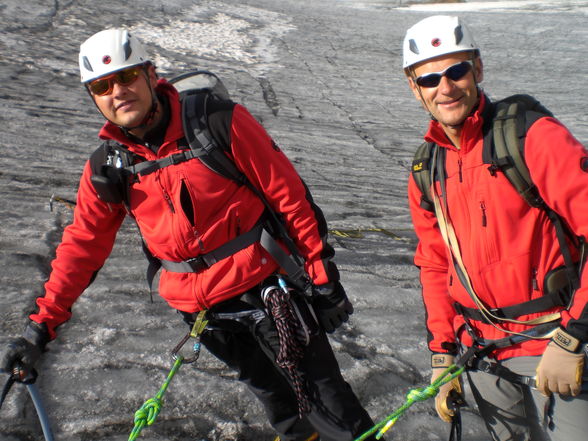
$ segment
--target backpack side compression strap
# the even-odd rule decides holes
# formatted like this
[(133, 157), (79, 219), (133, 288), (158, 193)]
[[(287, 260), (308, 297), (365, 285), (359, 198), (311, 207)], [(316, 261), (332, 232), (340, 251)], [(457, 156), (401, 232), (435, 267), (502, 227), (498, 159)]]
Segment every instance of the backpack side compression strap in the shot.
[(435, 144), (431, 142), (423, 142), (417, 150), (413, 159), (412, 168), (412, 172), (414, 180), (421, 193), (421, 199), (420, 204), (421, 208), (431, 212), (435, 211), (433, 202), (430, 196), (431, 184), (431, 162), (432, 152)]

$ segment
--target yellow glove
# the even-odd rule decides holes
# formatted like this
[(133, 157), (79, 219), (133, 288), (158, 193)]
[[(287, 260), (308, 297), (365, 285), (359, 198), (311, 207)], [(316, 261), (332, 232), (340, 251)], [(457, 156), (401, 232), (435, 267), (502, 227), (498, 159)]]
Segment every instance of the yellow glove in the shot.
[[(450, 404), (454, 398), (449, 395), (456, 395), (463, 398), (463, 390), (460, 377), (457, 377), (439, 388), (439, 392), (435, 398), (435, 408), (438, 415), (444, 422), (451, 422), (452, 418), (455, 414)], [(447, 368), (453, 364), (454, 356), (449, 354), (433, 354), (431, 359), (432, 371), (431, 383), (435, 381)]]
[(581, 390), (582, 376), (585, 360), (585, 356), (583, 351), (581, 351), (581, 342), (561, 329), (558, 329), (547, 346), (536, 369), (536, 380), (537, 388), (544, 396), (549, 396), (553, 393), (557, 393), (563, 395), (568, 395), (577, 396)]

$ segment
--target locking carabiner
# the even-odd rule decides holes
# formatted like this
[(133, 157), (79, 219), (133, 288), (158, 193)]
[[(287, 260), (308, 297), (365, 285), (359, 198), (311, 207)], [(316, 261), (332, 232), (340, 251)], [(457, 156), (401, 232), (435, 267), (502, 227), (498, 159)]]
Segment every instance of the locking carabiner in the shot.
[[(183, 364), (187, 364), (194, 363), (199, 357), (201, 346), (200, 337), (208, 322), (206, 318), (206, 310), (201, 310), (198, 314), (194, 324), (190, 332), (188, 332), (174, 348), (171, 353), (171, 356), (174, 361), (180, 359)], [(191, 338), (197, 339), (193, 346), (193, 355), (190, 357), (185, 357), (178, 353), (187, 342)]]

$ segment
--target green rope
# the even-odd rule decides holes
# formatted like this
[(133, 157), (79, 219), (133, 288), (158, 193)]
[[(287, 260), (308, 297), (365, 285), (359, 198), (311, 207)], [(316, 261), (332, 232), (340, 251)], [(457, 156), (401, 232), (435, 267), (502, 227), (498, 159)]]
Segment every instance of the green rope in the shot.
[(376, 432), (378, 432), (375, 438), (379, 440), (384, 434), (413, 403), (421, 401), (424, 401), (437, 395), (441, 386), (451, 381), (460, 375), (464, 371), (464, 367), (459, 367), (455, 365), (451, 365), (434, 381), (425, 388), (417, 388), (413, 389), (408, 392), (406, 401), (401, 407), (378, 423), (369, 430), (353, 441), (362, 441), (366, 439)]
[(163, 397), (172, 379), (179, 369), (183, 362), (183, 356), (178, 356), (175, 361), (173, 366), (164, 383), (155, 397), (148, 400), (135, 413), (134, 421), (135, 425), (129, 437), (128, 441), (134, 441), (139, 435), (145, 426), (153, 424), (159, 413), (163, 404)]

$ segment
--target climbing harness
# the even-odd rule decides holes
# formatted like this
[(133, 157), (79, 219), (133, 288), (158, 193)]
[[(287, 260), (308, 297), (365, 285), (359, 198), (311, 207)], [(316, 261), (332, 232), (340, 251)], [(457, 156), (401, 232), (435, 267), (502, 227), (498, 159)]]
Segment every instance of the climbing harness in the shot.
[(25, 385), (30, 395), (38, 416), (44, 436), (46, 441), (54, 441), (54, 438), (51, 429), (48, 416), (45, 410), (41, 396), (35, 383), (38, 375), (36, 370), (26, 371), (22, 366), (17, 365), (10, 374), (0, 396), (0, 409), (7, 395), (14, 383), (21, 383)]
[[(206, 318), (206, 310), (202, 310), (198, 314), (194, 324), (191, 330), (179, 343), (171, 352), (171, 356), (174, 361), (173, 365), (164, 383), (154, 398), (148, 400), (135, 412), (134, 421), (135, 425), (128, 439), (129, 441), (133, 441), (138, 437), (145, 426), (149, 426), (153, 424), (160, 412), (163, 405), (163, 397), (173, 378), (183, 364), (188, 364), (196, 362), (199, 357), (201, 346), (200, 337), (208, 322)], [(194, 338), (196, 341), (193, 346), (193, 353), (191, 357), (185, 357), (179, 353), (180, 351), (190, 338)]]
[[(479, 339), (475, 340), (475, 344), (470, 347), (434, 381), (428, 387), (411, 389), (408, 393), (406, 402), (397, 410), (386, 417), (354, 441), (362, 441), (377, 432), (375, 438), (380, 439), (386, 431), (390, 429), (404, 412), (414, 403), (435, 397), (438, 393), (441, 386), (453, 380), (467, 370), (478, 370), (502, 377), (511, 382), (535, 388), (535, 377), (520, 375), (497, 363), (484, 360), (487, 355), (497, 349), (517, 344), (525, 340), (540, 338), (553, 333), (558, 327), (558, 323), (551, 322), (539, 325), (519, 333), (513, 334), (498, 340), (487, 340)], [(459, 441), (461, 437), (461, 416), (459, 410), (465, 403), (456, 396), (453, 400), (453, 409), (455, 414), (452, 423), (449, 441)]]

